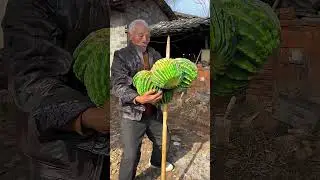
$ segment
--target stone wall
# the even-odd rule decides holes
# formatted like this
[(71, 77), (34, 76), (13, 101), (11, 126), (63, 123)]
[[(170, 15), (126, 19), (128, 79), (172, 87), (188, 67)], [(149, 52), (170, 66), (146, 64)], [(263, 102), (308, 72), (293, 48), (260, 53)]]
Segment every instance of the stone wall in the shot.
[(122, 48), (127, 45), (127, 35), (125, 31), (130, 22), (136, 19), (143, 19), (150, 25), (157, 23), (161, 21), (167, 21), (168, 17), (165, 14), (156, 3), (152, 0), (146, 0), (144, 1), (138, 0), (134, 1), (127, 1), (126, 8), (124, 13), (117, 11), (111, 11), (111, 26), (110, 49), (110, 66), (112, 63), (114, 51)]
[(127, 34), (125, 33), (126, 27), (127, 22), (125, 13), (123, 13), (116, 11), (112, 11), (111, 14), (110, 20), (111, 25), (110, 36), (110, 66), (111, 66), (114, 54), (114, 51), (122, 48), (126, 46), (127, 44)]

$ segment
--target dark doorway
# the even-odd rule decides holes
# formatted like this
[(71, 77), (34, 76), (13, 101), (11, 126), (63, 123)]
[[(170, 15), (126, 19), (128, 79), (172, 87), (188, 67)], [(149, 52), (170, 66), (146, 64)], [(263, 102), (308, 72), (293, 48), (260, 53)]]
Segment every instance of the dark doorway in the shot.
[[(201, 32), (185, 34), (176, 35), (170, 36), (170, 43), (171, 47), (170, 52), (170, 57), (174, 58), (183, 57), (184, 57), (194, 62), (196, 62), (196, 61), (201, 49), (204, 49), (209, 47), (206, 47), (206, 38), (209, 37), (209, 33), (210, 32), (206, 31), (205, 32)], [(167, 36), (162, 36), (160, 37), (151, 37), (151, 40), (150, 45), (158, 51), (164, 58), (166, 55), (166, 48)]]

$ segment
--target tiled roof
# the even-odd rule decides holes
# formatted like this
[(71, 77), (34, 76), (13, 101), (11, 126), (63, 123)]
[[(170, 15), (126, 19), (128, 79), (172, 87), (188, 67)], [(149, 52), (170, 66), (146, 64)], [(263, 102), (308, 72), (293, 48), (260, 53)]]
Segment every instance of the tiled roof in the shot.
[(186, 19), (188, 18), (184, 19), (180, 19), (171, 21), (162, 21), (156, 24), (150, 26), (151, 31), (151, 35), (154, 37), (170, 35), (177, 34), (185, 34), (183, 33), (198, 31), (209, 30), (210, 26), (210, 18), (194, 18)]

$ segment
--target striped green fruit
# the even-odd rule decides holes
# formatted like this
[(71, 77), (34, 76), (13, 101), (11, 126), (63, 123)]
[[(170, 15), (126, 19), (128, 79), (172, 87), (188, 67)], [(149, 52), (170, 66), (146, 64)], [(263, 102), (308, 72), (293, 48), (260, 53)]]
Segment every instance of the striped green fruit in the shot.
[(152, 74), (151, 79), (154, 84), (162, 89), (172, 89), (178, 87), (182, 79), (182, 72), (178, 65), (173, 59), (163, 58), (155, 62), (151, 69)]
[(179, 83), (179, 87), (184, 88), (189, 88), (194, 80), (197, 78), (198, 74), (197, 65), (188, 59), (184, 58), (177, 58), (173, 60), (175, 60), (179, 66), (182, 72), (182, 79), (180, 85)]
[(91, 33), (78, 45), (73, 54), (75, 60), (73, 66), (73, 71), (76, 77), (85, 85), (88, 95), (93, 103), (94, 103), (98, 106), (103, 106), (106, 100), (108, 100), (110, 96), (110, 70), (109, 39), (109, 28), (104, 28)]

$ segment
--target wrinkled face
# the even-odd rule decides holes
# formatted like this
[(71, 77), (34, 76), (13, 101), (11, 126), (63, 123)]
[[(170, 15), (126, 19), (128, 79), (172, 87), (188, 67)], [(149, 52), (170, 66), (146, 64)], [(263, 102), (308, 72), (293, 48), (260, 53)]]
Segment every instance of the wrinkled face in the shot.
[(128, 32), (129, 36), (129, 38), (133, 44), (134, 44), (140, 47), (145, 51), (150, 41), (150, 32), (148, 28), (144, 26), (145, 25), (141, 23), (137, 23), (131, 32)]

